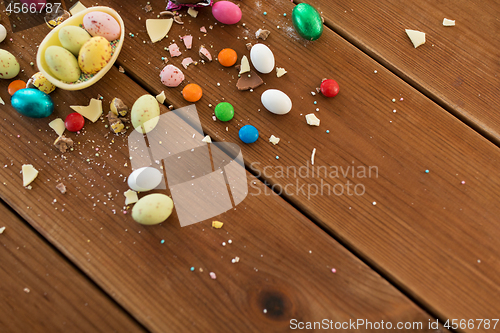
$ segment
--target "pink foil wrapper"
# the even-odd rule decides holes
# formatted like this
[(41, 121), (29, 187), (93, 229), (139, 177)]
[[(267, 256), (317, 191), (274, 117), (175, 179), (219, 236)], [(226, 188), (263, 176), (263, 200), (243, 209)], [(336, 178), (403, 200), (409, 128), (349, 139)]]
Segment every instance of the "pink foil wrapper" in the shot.
[(182, 9), (182, 7), (203, 7), (210, 6), (213, 4), (213, 0), (200, 0), (196, 1), (176, 0), (171, 0), (170, 2), (169, 0), (167, 5), (166, 10), (173, 11)]

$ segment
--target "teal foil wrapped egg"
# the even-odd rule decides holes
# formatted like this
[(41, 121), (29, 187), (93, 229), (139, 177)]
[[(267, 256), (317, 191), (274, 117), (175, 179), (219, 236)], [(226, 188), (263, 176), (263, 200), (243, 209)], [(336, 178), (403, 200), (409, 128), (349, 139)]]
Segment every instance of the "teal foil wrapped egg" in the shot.
[(37, 89), (29, 88), (24, 88), (26, 89), (21, 89), (15, 92), (11, 99), (11, 103), (14, 108), (21, 114), (29, 117), (36, 118), (42, 118), (50, 116), (53, 112), (54, 108), (54, 104), (50, 96), (43, 92)]
[(316, 9), (310, 5), (305, 3), (300, 3), (293, 9), (292, 14), (292, 21), (295, 29), (299, 34), (302, 38), (313, 41), (318, 39), (321, 35), (323, 31), (323, 24), (322, 19), (320, 15)]

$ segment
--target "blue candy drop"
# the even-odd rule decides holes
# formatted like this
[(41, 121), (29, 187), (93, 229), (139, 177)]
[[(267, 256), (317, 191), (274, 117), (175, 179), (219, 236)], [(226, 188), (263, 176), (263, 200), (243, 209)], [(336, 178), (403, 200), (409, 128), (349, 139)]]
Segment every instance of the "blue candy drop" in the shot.
[(54, 108), (54, 104), (50, 96), (43, 92), (37, 89), (29, 88), (24, 88), (26, 89), (21, 89), (15, 92), (11, 99), (11, 103), (14, 108), (21, 114), (29, 117), (36, 118), (44, 118), (50, 116), (53, 112)]
[(258, 140), (259, 135), (258, 131), (254, 126), (250, 125), (244, 125), (239, 131), (239, 136), (241, 140), (245, 143), (249, 144), (254, 142)]

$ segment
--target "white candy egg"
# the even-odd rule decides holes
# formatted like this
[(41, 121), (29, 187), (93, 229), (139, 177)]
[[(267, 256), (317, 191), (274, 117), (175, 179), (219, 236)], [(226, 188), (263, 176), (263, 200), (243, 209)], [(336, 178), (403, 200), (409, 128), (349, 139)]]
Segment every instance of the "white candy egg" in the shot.
[(133, 171), (128, 178), (128, 184), (131, 189), (135, 191), (142, 192), (151, 190), (157, 187), (161, 183), (163, 174), (158, 169), (151, 167), (144, 167)]
[(7, 31), (5, 27), (1, 23), (0, 26), (0, 42), (4, 41), (7, 35)]
[(292, 102), (290, 98), (283, 92), (279, 90), (275, 89), (268, 89), (262, 93), (261, 97), (261, 101), (265, 108), (269, 111), (275, 114), (281, 115), (286, 114), (291, 110), (292, 106)]
[(267, 74), (274, 70), (275, 62), (274, 56), (272, 51), (266, 45), (258, 43), (253, 46), (250, 52), (251, 61), (255, 69), (260, 73)]

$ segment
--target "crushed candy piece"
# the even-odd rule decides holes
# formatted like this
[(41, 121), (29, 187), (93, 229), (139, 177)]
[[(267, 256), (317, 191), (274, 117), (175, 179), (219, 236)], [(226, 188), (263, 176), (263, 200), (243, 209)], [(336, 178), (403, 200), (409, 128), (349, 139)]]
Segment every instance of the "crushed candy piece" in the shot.
[(215, 228), (219, 229), (222, 228), (223, 224), (223, 222), (217, 221), (213, 221), (212, 223), (212, 227)]
[(76, 4), (71, 7), (69, 11), (71, 14), (73, 16), (80, 12), (81, 11), (86, 9), (86, 8), (79, 0)]
[(424, 44), (426, 40), (425, 39), (425, 33), (423, 32), (418, 31), (414, 30), (406, 29), (405, 30), (407, 34), (414, 46), (414, 48), (418, 48), (417, 47)]
[(4, 234), (2, 233), (5, 231), (6, 227), (4, 226), (5, 227), (1, 227), (0, 230), (0, 234)]
[(109, 111), (107, 117), (109, 122), (110, 128), (111, 131), (116, 134), (123, 133), (127, 132), (126, 131), (125, 127), (121, 119), (111, 111)]
[(192, 47), (192, 42), (193, 38), (192, 35), (186, 35), (181, 38), (185, 45), (185, 46), (187, 49), (191, 49)]
[(210, 272), (210, 274), (209, 272), (210, 278), (215, 280), (216, 278), (216, 274), (214, 272)]
[(125, 205), (127, 205), (135, 203), (139, 200), (137, 194), (137, 192), (130, 189), (123, 193), (126, 199), (125, 200)]
[(276, 70), (277, 74), (276, 72), (278, 78), (281, 77), (287, 73), (287, 71), (283, 68), (281, 68), (277, 67)]
[(161, 93), (156, 96), (157, 101), (161, 104), (163, 104), (164, 103), (166, 99), (165, 93), (163, 90)]
[(0, 98), (0, 104), (5, 105), (5, 103), (1, 97)]
[(185, 23), (181, 20), (180, 16), (177, 16), (177, 15), (173, 17), (174, 22), (178, 24), (182, 24), (181, 25)]
[(208, 143), (212, 143), (211, 137), (208, 135), (206, 135), (202, 140), (202, 142)]
[(248, 51), (249, 49), (249, 52), (252, 48), (252, 43), (248, 42), (250, 43), (246, 43), (246, 47)]
[(194, 7), (189, 7), (187, 11), (187, 12), (191, 17), (196, 18), (198, 14), (198, 11), (193, 8)]
[(258, 29), (256, 33), (255, 34), (256, 38), (261, 38), (259, 39), (265, 40), (267, 39), (271, 32), (268, 30), (262, 29)]
[(451, 19), (444, 18), (443, 21), (443, 26), (455, 26), (455, 20), (449, 20)]
[(315, 160), (316, 148), (314, 148), (311, 155), (311, 164), (314, 165)]
[(199, 54), (200, 58), (206, 61), (212, 62), (212, 57), (208, 49), (203, 46), (201, 46), (199, 50)]
[(119, 69), (118, 69), (120, 73), (125, 73), (125, 71), (123, 67), (121, 66), (119, 66)]
[(207, 31), (205, 27), (206, 26), (202, 26), (200, 29), (200, 32), (205, 33), (207, 33)]
[(163, 11), (158, 14), (162, 17), (164, 17), (173, 18), (175, 15), (176, 14), (170, 11)]
[(92, 122), (96, 122), (102, 114), (103, 113), (102, 106), (102, 101), (97, 99), (92, 98), (88, 106), (70, 106), (70, 108), (79, 113), (86, 118), (92, 121)]
[(273, 145), (277, 145), (279, 142), (280, 140), (281, 139), (273, 135), (271, 135), (270, 139), (269, 137), (269, 142), (273, 144)]
[[(251, 71), (241, 76), (238, 80), (236, 84), (237, 89), (240, 90), (245, 90), (254, 89), (258, 87), (264, 83), (262, 79), (257, 75), (257, 73), (252, 70), (249, 70)], [(240, 69), (240, 65), (238, 65), (234, 67), (238, 70)]]
[(188, 58), (184, 58), (181, 63), (184, 68), (187, 69), (188, 66), (193, 63), (193, 61), (191, 57), (186, 57)]
[(242, 59), (241, 57), (241, 62), (239, 74), (241, 74), (245, 73), (250, 72), (250, 66), (248, 58), (247, 59), (246, 55), (243, 55)]
[(311, 114), (307, 114), (305, 117), (308, 125), (315, 126), (319, 126), (320, 124), (320, 119), (316, 117), (316, 115), (312, 113)]
[(64, 121), (60, 118), (56, 118), (48, 124), (56, 133), (59, 136), (63, 135), (63, 134), (65, 130), (65, 126)]
[(168, 49), (171, 57), (176, 57), (181, 55), (182, 54), (177, 44), (175, 43), (174, 43), (170, 45)]
[(30, 164), (25, 164), (23, 165), (22, 166), (23, 182), (23, 186), (26, 187), (32, 182), (35, 180), (38, 174), (38, 170), (37, 170)]
[(63, 135), (59, 137), (54, 141), (54, 146), (59, 149), (61, 153), (64, 153), (69, 149), (73, 147), (73, 143), (72, 139), (68, 138)]
[(126, 116), (129, 110), (129, 109), (120, 98), (115, 98), (111, 101), (110, 105), (110, 109), (115, 115), (124, 117), (125, 116)]
[(149, 36), (152, 42), (155, 43), (162, 40), (168, 33), (172, 27), (173, 19), (169, 18), (170, 19), (150, 19), (146, 20), (146, 29)]
[(56, 189), (57, 189), (63, 194), (67, 193), (66, 192), (66, 186), (62, 183), (60, 183), (56, 185)]

